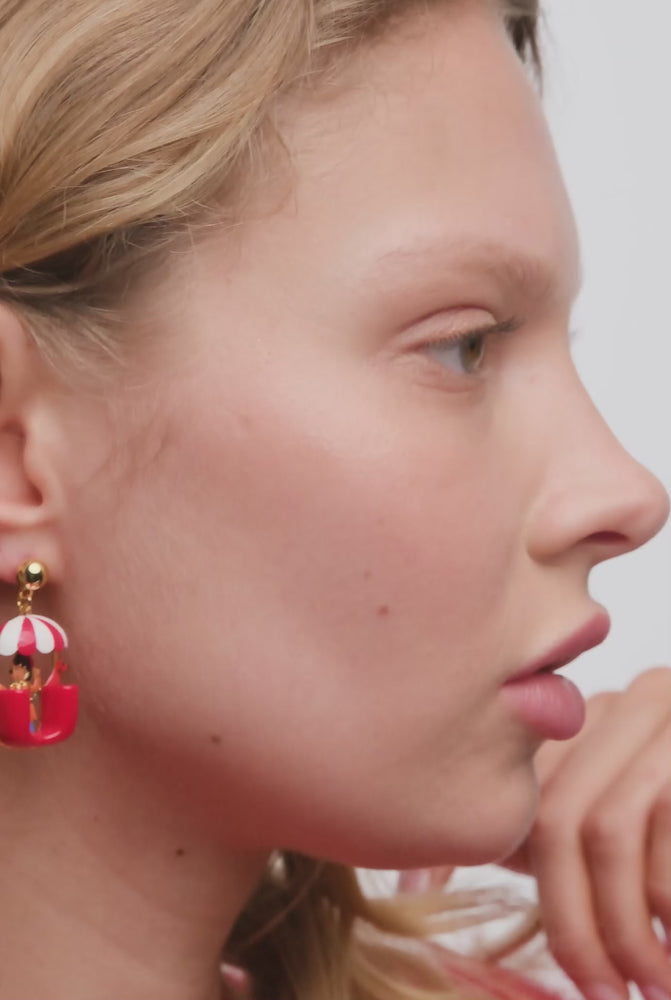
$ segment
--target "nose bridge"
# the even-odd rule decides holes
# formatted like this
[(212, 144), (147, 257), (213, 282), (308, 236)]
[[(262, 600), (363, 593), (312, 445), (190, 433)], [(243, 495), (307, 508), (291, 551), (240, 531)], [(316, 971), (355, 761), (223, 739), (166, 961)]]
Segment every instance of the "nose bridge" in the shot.
[(535, 559), (553, 559), (576, 547), (588, 553), (592, 563), (629, 551), (645, 543), (659, 531), (669, 515), (669, 499), (665, 489), (656, 477), (632, 457), (614, 435), (590, 398), (576, 373), (572, 370), (573, 385), (569, 394), (553, 396), (558, 401), (550, 410), (543, 465), (544, 476), (537, 505), (533, 508), (529, 524), (528, 549)]

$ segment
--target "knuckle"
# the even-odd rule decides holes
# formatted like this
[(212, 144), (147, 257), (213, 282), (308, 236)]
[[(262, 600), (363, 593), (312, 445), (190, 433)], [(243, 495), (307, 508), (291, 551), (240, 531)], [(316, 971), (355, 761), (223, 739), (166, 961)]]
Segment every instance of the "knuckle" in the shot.
[(590, 696), (588, 704), (588, 710), (594, 711), (600, 714), (612, 707), (614, 702), (617, 701), (620, 696), (619, 692), (613, 691), (602, 691)]
[(663, 666), (658, 666), (647, 670), (637, 675), (630, 683), (628, 689), (630, 692), (644, 696), (655, 695), (671, 697), (671, 668)]

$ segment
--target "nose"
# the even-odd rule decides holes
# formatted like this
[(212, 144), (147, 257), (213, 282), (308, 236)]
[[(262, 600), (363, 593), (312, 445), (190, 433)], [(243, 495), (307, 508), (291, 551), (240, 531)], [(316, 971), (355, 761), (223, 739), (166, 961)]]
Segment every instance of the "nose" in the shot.
[(589, 567), (638, 548), (657, 534), (669, 517), (669, 496), (660, 481), (628, 453), (615, 437), (575, 375), (576, 390), (570, 407), (563, 406), (561, 412), (556, 412), (545, 444), (544, 483), (528, 522), (527, 551), (536, 561), (547, 562), (560, 559), (570, 552), (579, 552)]

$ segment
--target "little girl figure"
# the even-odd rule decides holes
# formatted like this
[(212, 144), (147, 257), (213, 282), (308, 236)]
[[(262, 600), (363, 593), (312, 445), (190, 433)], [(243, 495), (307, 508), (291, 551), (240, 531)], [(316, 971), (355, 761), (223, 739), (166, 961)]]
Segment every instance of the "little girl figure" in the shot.
[(42, 681), (40, 669), (33, 665), (32, 657), (17, 653), (13, 658), (9, 671), (10, 679), (9, 690), (29, 690), (31, 694), (30, 703), (30, 731), (35, 732), (38, 721), (37, 703), (38, 699), (38, 694), (42, 687)]

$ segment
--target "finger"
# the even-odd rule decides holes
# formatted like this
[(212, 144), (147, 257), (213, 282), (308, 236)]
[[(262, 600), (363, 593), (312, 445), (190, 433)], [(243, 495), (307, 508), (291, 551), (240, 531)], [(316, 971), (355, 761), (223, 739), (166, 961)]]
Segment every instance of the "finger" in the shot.
[(612, 711), (616, 703), (624, 696), (619, 692), (599, 692), (587, 700), (586, 711), (586, 720), (580, 734), (568, 741), (546, 741), (537, 752), (535, 759), (535, 769), (537, 778), (541, 788), (546, 784), (559, 767), (565, 765), (568, 760), (580, 747), (585, 738), (599, 723), (606, 712)]
[(657, 797), (649, 825), (647, 859), (647, 881), (648, 895), (653, 913), (661, 920), (667, 934), (667, 948), (671, 930), (671, 783), (668, 783)]
[(566, 822), (565, 817), (547, 808), (539, 813), (530, 845), (532, 868), (537, 880), (543, 925), (547, 936), (548, 945), (556, 960), (588, 1000), (627, 1000), (629, 994), (626, 983), (610, 960), (600, 936), (596, 921), (589, 878), (583, 856), (578, 831), (571, 821)]
[[(541, 792), (560, 766), (567, 766), (570, 757), (578, 753), (578, 744), (592, 728), (598, 724), (604, 713), (612, 709), (613, 703), (622, 697), (619, 692), (601, 692), (588, 700), (586, 722), (581, 734), (570, 741), (548, 741), (538, 751), (535, 760), (535, 770)], [(500, 862), (501, 867), (525, 875), (533, 874), (528, 837), (522, 843), (515, 852)], [(581, 760), (577, 757), (577, 767)]]
[(671, 717), (671, 671), (660, 668), (638, 675), (627, 690), (612, 698), (595, 725), (591, 726), (582, 738), (578, 738), (569, 753), (548, 779), (543, 789), (542, 801), (549, 801), (560, 812), (565, 809), (579, 827), (594, 803), (659, 731), (665, 728)]
[(652, 930), (652, 905), (648, 895), (646, 852), (649, 841), (649, 825), (655, 802), (669, 781), (669, 762), (671, 758), (671, 725), (652, 739), (597, 802), (583, 825), (583, 845), (592, 887), (593, 904), (599, 932), (610, 960), (623, 978), (637, 983), (645, 995), (671, 998), (671, 968), (667, 953)]
[[(627, 692), (603, 692), (588, 699), (586, 723), (582, 733), (573, 740), (564, 743), (550, 742), (541, 747), (536, 757), (536, 771), (541, 789), (541, 802), (555, 801), (560, 811), (567, 810), (566, 819), (569, 824), (572, 816), (577, 830), (592, 803), (617, 776), (619, 772), (650, 738), (652, 732), (666, 723), (671, 703), (671, 671), (660, 669), (646, 672), (634, 681)], [(525, 874), (533, 874), (529, 838), (501, 865), (511, 870)], [(661, 698), (659, 688), (668, 688), (668, 695)]]
[(599, 929), (590, 876), (582, 848), (581, 830), (593, 804), (617, 781), (620, 774), (667, 724), (671, 702), (671, 671), (650, 671), (636, 679), (627, 691), (612, 698), (606, 709), (601, 705), (600, 717), (575, 744), (550, 775), (544, 787), (538, 816), (529, 838), (531, 864), (538, 881), (541, 906), (551, 948), (560, 963), (587, 997), (628, 996), (625, 980), (609, 955)]

